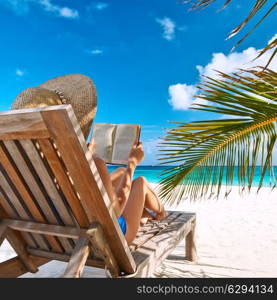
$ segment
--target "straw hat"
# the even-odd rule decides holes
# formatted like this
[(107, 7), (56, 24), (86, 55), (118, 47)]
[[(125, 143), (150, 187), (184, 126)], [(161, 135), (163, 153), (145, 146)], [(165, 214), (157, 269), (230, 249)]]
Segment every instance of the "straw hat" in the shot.
[(61, 76), (50, 80), (37, 87), (27, 89), (21, 92), (16, 98), (12, 105), (11, 109), (31, 108), (65, 104), (71, 104), (81, 128), (85, 138), (87, 139), (91, 128), (92, 122), (96, 112), (97, 106), (96, 88), (93, 82), (89, 77), (79, 74), (71, 74), (69, 75)]

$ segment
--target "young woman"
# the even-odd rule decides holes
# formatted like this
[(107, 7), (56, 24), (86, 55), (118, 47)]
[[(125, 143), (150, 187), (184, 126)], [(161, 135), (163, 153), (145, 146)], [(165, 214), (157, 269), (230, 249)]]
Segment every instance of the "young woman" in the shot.
[[(167, 216), (163, 206), (145, 178), (140, 176), (133, 180), (133, 176), (137, 165), (144, 159), (144, 153), (142, 143), (133, 145), (129, 155), (128, 164), (126, 168), (121, 167), (110, 173), (109, 172), (105, 162), (94, 154), (94, 142), (93, 139), (88, 146), (90, 151), (93, 153), (93, 157), (97, 168), (106, 190), (108, 194), (122, 230), (129, 245), (135, 237), (140, 225), (146, 223), (150, 219), (154, 219), (158, 220)], [(153, 211), (156, 215), (152, 215), (147, 209)]]

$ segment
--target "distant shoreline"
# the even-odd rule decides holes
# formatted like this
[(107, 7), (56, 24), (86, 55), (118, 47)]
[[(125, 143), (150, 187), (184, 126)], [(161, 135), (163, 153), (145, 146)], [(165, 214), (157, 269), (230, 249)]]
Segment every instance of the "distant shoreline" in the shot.
[[(175, 167), (179, 165), (138, 165), (137, 168), (144, 167)], [(116, 167), (114, 168), (119, 167), (122, 165), (107, 165), (110, 167)], [(262, 166), (258, 165), (255, 167), (258, 168)], [(277, 168), (277, 165), (272, 166), (275, 168)], [(234, 166), (237, 167), (239, 166)]]
[[(136, 169), (135, 171), (134, 178), (141, 176), (145, 177), (150, 183), (159, 183), (163, 177), (162, 172), (163, 171), (169, 168), (175, 166), (165, 166), (139, 165)], [(260, 178), (261, 176), (261, 170), (259, 166), (258, 165), (255, 169), (255, 173), (254, 178), (252, 185), (254, 187), (258, 187)], [(267, 171), (264, 179), (263, 186), (267, 187), (271, 187), (273, 183), (271, 181), (270, 183), (270, 178), (268, 173)], [(235, 170), (234, 180), (232, 186), (239, 186), (239, 182), (237, 174), (237, 170)], [(110, 172), (114, 171), (119, 166), (115, 165), (109, 165), (108, 168)], [(226, 179), (224, 175), (224, 177), (222, 182), (224, 186), (224, 184)], [(274, 168), (277, 175), (277, 166), (274, 166)]]

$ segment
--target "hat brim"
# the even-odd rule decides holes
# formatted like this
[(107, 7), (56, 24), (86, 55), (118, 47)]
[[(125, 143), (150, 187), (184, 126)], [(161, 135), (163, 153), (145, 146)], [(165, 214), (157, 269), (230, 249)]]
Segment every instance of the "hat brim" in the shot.
[(39, 86), (61, 94), (66, 104), (71, 104), (81, 128), (84, 135), (85, 139), (87, 139), (91, 128), (93, 119), (95, 116), (97, 108), (97, 100), (96, 89), (94, 84), (92, 80), (88, 77), (84, 75), (80, 74), (70, 74), (50, 79)]

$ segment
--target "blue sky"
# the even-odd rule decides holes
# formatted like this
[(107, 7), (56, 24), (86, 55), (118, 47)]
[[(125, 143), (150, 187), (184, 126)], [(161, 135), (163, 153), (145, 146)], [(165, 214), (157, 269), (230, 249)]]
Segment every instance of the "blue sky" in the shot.
[[(261, 48), (276, 34), (277, 23), (276, 12), (256, 32), (231, 54), (230, 49), (237, 39), (225, 40), (229, 32), (246, 16), (249, 6), (242, 1), (236, 1), (225, 10), (219, 13), (217, 4), (199, 13), (188, 11), (188, 7), (175, 0), (89, 1), (49, 0), (0, 0), (0, 38), (1, 42), (0, 53), (0, 110), (8, 110), (14, 98), (25, 88), (38, 85), (51, 78), (70, 73), (82, 73), (92, 78), (96, 85), (98, 97), (98, 109), (95, 121), (115, 123), (138, 123), (142, 125), (142, 140), (145, 146), (146, 157), (143, 164), (156, 164), (158, 139), (164, 135), (164, 129), (170, 126), (169, 120), (186, 122), (214, 117), (205, 113), (194, 112), (188, 109), (197, 91), (195, 86), (199, 80), (200, 75), (212, 75), (214, 68), (230, 72), (236, 67), (246, 66)], [(259, 62), (264, 63), (266, 57)]]

